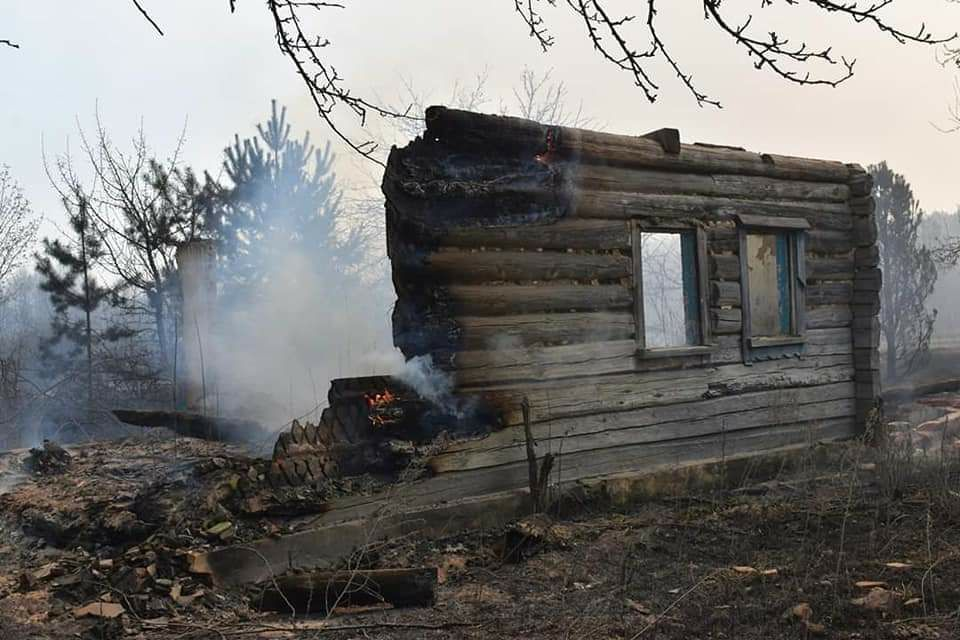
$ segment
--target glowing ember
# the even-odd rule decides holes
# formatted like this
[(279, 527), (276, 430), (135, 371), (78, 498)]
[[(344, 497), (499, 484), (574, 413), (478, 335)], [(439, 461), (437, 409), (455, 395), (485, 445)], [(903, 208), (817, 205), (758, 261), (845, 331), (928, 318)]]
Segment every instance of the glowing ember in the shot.
[(388, 390), (382, 392), (369, 394), (364, 395), (369, 409), (369, 417), (372, 424), (377, 427), (381, 427), (394, 422), (399, 419), (396, 411), (391, 410), (390, 406), (397, 400), (397, 396)]
[(547, 148), (545, 153), (535, 155), (535, 160), (541, 164), (548, 165), (552, 162), (556, 153), (556, 130), (552, 128), (547, 131), (546, 142)]

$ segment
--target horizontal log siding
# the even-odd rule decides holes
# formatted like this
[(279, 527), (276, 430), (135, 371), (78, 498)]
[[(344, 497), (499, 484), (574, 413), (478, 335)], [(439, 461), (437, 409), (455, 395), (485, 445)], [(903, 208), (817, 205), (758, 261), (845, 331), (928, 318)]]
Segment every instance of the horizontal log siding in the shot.
[[(459, 351), (451, 358), (458, 391), (479, 394), (501, 411), (504, 428), (480, 440), (456, 444), (430, 462), (440, 476), (423, 483), (418, 500), (440, 500), (526, 486), (527, 470), (519, 404), (528, 399), (538, 455), (562, 452), (563, 480), (700, 462), (852, 435), (859, 405), (852, 334), (856, 247), (864, 247), (862, 234), (856, 238), (850, 198), (864, 192), (844, 164), (685, 145), (678, 156), (664, 153), (658, 142), (639, 138), (557, 128), (555, 153), (548, 162), (561, 178), (552, 182), (525, 163), (545, 151), (546, 127), (517, 119), (487, 119), (443, 109), (428, 114), (429, 139), (453, 151), (428, 172), (431, 183), (420, 189), (429, 205), (415, 205), (419, 192), (402, 182), (412, 176), (385, 181), (397, 215), (423, 224), (423, 215), (439, 216), (421, 240), (415, 234), (389, 239), (399, 297), (409, 288), (442, 292), (442, 313), (459, 332)], [(714, 348), (702, 355), (646, 359), (636, 356), (630, 223), (636, 217), (667, 226), (679, 221), (703, 225), (707, 233), (708, 302)], [(812, 227), (806, 232), (807, 338), (804, 357), (742, 364), (739, 241), (734, 218), (738, 213), (806, 219)], [(566, 202), (561, 218), (538, 217), (538, 204), (528, 208), (536, 222), (502, 224), (496, 206), (525, 198), (541, 202)], [(487, 154), (505, 154), (521, 168), (503, 180), (471, 169), (470, 153), (480, 160)], [(456, 216), (444, 216), (445, 198), (456, 205)], [(451, 188), (437, 186), (448, 171)], [(476, 223), (464, 222), (464, 210), (475, 216)], [(406, 166), (391, 160), (390, 166), (402, 173)]]
[[(855, 416), (855, 386), (851, 372), (849, 381), (803, 388), (784, 388), (689, 402), (680, 402), (660, 407), (593, 415), (585, 418), (565, 418), (536, 424), (532, 430), (540, 456), (547, 452), (567, 454), (662, 441), (685, 437), (694, 437), (807, 420), (816, 421)], [(430, 465), (435, 472), (453, 471), (505, 464), (525, 460), (525, 438), (522, 429), (505, 429), (480, 440), (458, 444), (431, 460)]]
[[(805, 447), (815, 442), (848, 438), (856, 434), (857, 428), (853, 415), (820, 420), (805, 420), (790, 424), (778, 422), (751, 429), (692, 437), (684, 437), (656, 442), (618, 446), (605, 449), (566, 453), (559, 451), (550, 479), (552, 485), (566, 486), (584, 479), (629, 472), (653, 473), (664, 470), (754, 456), (768, 452)], [(480, 495), (524, 487), (528, 482), (528, 464), (524, 461), (460, 471), (446, 472), (417, 485), (415, 499), (417, 504), (437, 504), (471, 495)]]

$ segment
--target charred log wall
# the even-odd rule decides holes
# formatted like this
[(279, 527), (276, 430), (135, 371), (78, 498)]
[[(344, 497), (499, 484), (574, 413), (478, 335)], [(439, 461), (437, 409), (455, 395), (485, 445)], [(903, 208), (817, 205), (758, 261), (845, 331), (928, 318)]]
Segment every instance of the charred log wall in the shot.
[[(502, 411), (506, 428), (479, 440), (461, 443), (431, 461), (435, 472), (467, 472), (489, 491), (523, 485), (524, 450), (519, 407), (522, 398), (529, 398), (538, 453), (562, 451), (564, 480), (735, 455), (853, 435), (876, 397), (877, 294), (876, 237), (869, 177), (856, 165), (747, 152), (732, 148), (664, 142), (664, 131), (650, 137), (612, 135), (433, 107), (428, 110), (425, 136), (391, 154), (383, 184), (387, 211), (388, 244), (398, 301), (394, 316), (395, 344), (409, 357), (427, 352), (455, 374), (459, 390), (480, 393)], [(710, 340), (717, 346), (707, 355), (649, 359), (637, 356), (631, 221), (637, 219), (692, 223), (705, 230)], [(743, 214), (804, 219), (811, 225), (805, 234), (806, 292), (806, 340), (802, 356), (745, 363), (742, 345), (741, 267), (736, 217)]]

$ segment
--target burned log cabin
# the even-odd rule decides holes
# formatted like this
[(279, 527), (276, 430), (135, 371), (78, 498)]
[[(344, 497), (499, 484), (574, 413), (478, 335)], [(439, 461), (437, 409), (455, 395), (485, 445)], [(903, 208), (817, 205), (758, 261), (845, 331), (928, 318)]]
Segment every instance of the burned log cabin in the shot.
[(437, 498), (482, 494), (528, 487), (527, 445), (521, 407), (526, 401), (535, 454), (557, 456), (552, 482), (665, 469), (765, 453), (860, 435), (879, 394), (877, 351), (880, 274), (871, 177), (858, 165), (746, 151), (736, 147), (682, 143), (677, 130), (664, 129), (642, 136), (618, 135), (434, 107), (426, 111), (426, 133), (405, 147), (392, 149), (385, 174), (387, 243), (397, 297), (393, 320), (394, 342), (407, 358), (426, 356), (452, 376), (459, 397), (478, 397), (499, 416), (499, 425), (485, 436), (459, 441), (429, 460)]

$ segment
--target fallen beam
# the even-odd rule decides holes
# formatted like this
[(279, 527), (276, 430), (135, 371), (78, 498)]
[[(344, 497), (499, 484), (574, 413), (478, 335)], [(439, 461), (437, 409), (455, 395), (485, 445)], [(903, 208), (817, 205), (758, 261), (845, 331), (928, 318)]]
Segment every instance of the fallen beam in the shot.
[(154, 428), (167, 428), (182, 436), (208, 440), (232, 443), (245, 443), (266, 438), (267, 432), (259, 423), (249, 420), (208, 416), (193, 413), (176, 411), (151, 411), (118, 409), (111, 412), (120, 421), (131, 425)]
[(337, 571), (322, 571), (281, 576), (271, 581), (270, 585), (257, 599), (260, 610), (295, 614), (328, 613), (336, 607), (367, 606), (389, 603), (395, 607), (430, 606), (434, 603), (438, 576), (437, 567), (371, 570)]

